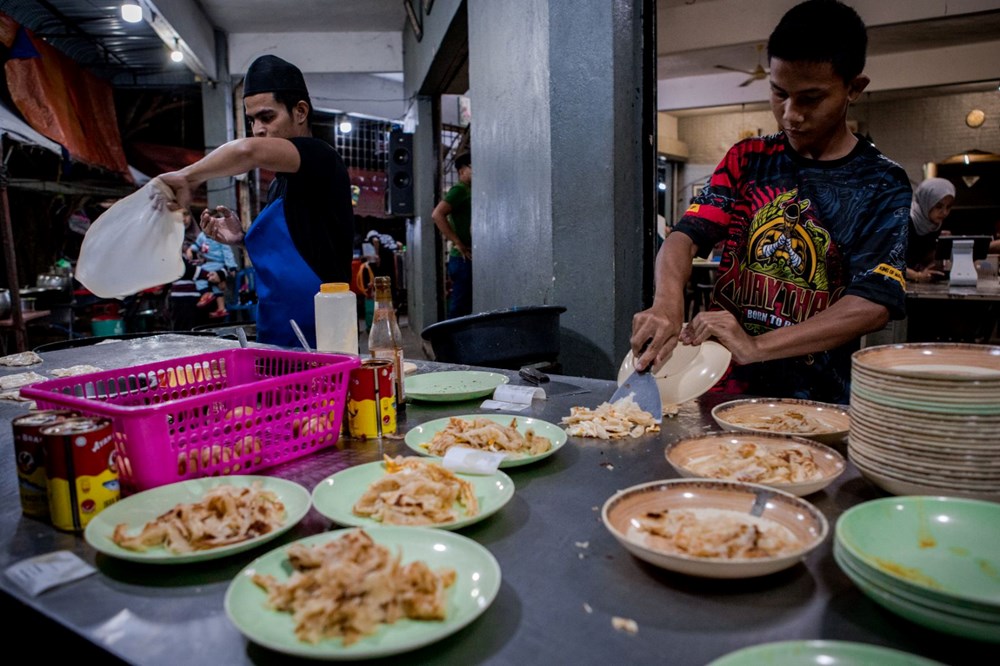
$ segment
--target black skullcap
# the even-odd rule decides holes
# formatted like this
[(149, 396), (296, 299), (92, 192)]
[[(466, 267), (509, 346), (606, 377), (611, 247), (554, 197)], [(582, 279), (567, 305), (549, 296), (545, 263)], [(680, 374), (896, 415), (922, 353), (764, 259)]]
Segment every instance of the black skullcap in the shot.
[(308, 91), (301, 71), (294, 65), (274, 55), (264, 55), (254, 60), (249, 67), (245, 76), (243, 93), (243, 97), (269, 92), (293, 92), (302, 93), (304, 98), (308, 98)]

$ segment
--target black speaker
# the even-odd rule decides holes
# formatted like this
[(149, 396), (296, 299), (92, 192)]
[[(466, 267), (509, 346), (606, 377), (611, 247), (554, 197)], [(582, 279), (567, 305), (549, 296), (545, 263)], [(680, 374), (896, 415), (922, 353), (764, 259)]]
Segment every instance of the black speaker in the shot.
[(390, 134), (389, 155), (387, 212), (393, 215), (408, 216), (413, 214), (414, 206), (413, 149), (413, 135), (393, 130)]

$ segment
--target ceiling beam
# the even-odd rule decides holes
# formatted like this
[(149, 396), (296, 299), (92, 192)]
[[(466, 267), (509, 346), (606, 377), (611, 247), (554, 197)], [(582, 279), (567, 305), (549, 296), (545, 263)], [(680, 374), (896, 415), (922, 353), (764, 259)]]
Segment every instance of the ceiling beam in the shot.
[(136, 0), (144, 7), (143, 16), (168, 47), (173, 48), (177, 46), (184, 54), (184, 64), (198, 77), (204, 81), (215, 81), (219, 80), (217, 62), (215, 52), (215, 39), (213, 25), (195, 0)]
[(229, 69), (232, 75), (242, 75), (256, 57), (266, 54), (277, 55), (295, 64), (305, 73), (368, 73), (401, 72), (403, 68), (402, 45), (402, 31), (388, 32), (267, 33), (233, 33), (228, 36), (229, 46)]
[[(865, 71), (872, 80), (866, 92), (879, 92), (978, 82), (996, 82), (1000, 76), (997, 70), (996, 54), (1000, 52), (1000, 40), (952, 47), (868, 57)], [(657, 110), (666, 111), (768, 102), (770, 90), (766, 80), (756, 81), (745, 87), (738, 87), (747, 77), (741, 73), (723, 73), (710, 75), (662, 79), (658, 81)]]
[[(668, 7), (664, 4), (658, 7), (657, 17), (658, 41), (658, 56), (724, 46), (765, 42), (784, 13), (792, 7), (799, 4), (800, 0), (714, 0)], [(886, 2), (882, 0), (852, 0), (848, 3), (856, 9), (869, 28), (905, 23), (955, 17), (1000, 9), (1000, 0), (907, 0), (903, 2)]]

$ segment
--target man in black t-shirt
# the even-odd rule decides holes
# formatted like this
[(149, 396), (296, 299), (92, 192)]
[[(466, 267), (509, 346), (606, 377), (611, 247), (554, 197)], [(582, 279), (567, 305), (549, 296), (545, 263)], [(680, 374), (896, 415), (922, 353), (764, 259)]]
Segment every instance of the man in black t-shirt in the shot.
[(315, 322), (313, 298), (323, 282), (350, 282), (353, 253), (354, 219), (348, 170), (337, 150), (311, 133), (312, 107), (301, 70), (276, 56), (266, 55), (253, 61), (244, 80), (244, 108), (254, 136), (229, 142), (187, 168), (158, 177), (175, 192), (176, 201), (166, 204), (171, 207), (187, 205), (193, 190), (209, 179), (232, 176), (260, 167), (277, 173), (268, 193), (268, 204), (245, 232), (237, 216), (224, 205), (202, 212), (201, 225), (208, 235), (225, 244), (244, 244), (256, 273), (258, 299), (257, 341), (291, 347), (299, 344), (288, 320), (294, 319), (311, 344), (315, 346)]

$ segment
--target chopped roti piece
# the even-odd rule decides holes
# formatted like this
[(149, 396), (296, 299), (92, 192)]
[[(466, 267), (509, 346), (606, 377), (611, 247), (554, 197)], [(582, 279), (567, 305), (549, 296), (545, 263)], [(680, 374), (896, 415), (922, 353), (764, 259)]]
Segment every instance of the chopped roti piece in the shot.
[(21, 402), (34, 402), (27, 398), (21, 397), (19, 388), (0, 392), (0, 400), (12, 401)]
[(33, 365), (42, 362), (42, 358), (36, 353), (32, 351), (11, 354), (6, 356), (0, 357), (0, 365), (16, 367)]
[(31, 371), (27, 372), (3, 376), (0, 376), (0, 390), (8, 390), (18, 388), (46, 380), (46, 377), (37, 373)]
[(60, 378), (93, 373), (102, 371), (103, 369), (92, 365), (82, 364), (71, 366), (64, 368), (59, 368), (51, 370), (52, 375)]
[(615, 616), (612, 619), (612, 625), (616, 630), (625, 632), (626, 633), (634, 635), (638, 633), (638, 625), (636, 621), (632, 619)]

